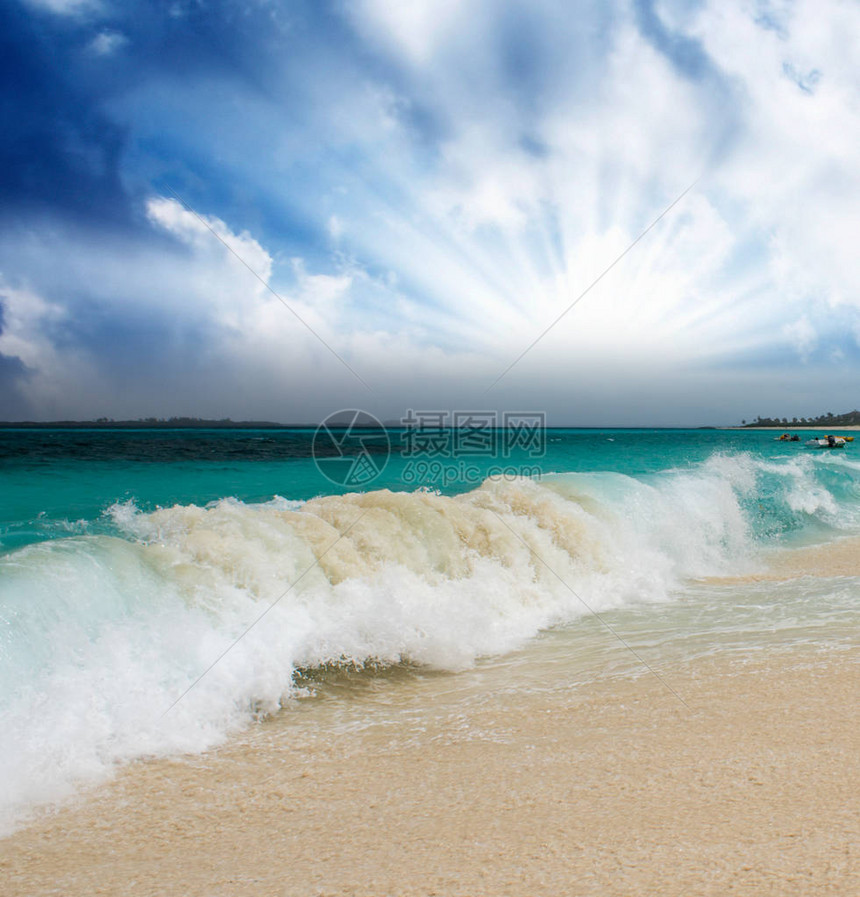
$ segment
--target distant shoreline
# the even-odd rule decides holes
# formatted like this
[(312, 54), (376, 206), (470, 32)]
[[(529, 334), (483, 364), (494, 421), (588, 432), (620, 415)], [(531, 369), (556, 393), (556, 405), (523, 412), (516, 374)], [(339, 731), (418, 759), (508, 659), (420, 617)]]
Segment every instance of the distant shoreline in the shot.
[[(314, 430), (320, 426), (320, 422), (296, 423), (287, 424), (268, 421), (244, 421), (202, 420), (153, 421), (142, 420), (132, 421), (0, 421), (0, 430), (159, 430), (164, 431), (197, 430)], [(676, 430), (717, 431), (767, 430), (776, 432), (815, 431), (821, 432), (834, 431), (860, 431), (860, 424), (851, 425), (726, 425), (673, 426), (577, 425), (563, 425), (547, 426), (545, 430), (587, 430), (599, 432), (620, 430), (643, 431), (657, 430), (666, 431)], [(405, 429), (400, 422), (385, 422), (383, 429)], [(345, 424), (329, 424), (334, 430), (348, 425)], [(361, 424), (362, 428), (375, 429), (371, 423)]]
[(197, 429), (245, 429), (268, 430), (299, 429), (314, 429), (319, 425), (315, 423), (299, 424), (285, 424), (263, 421), (226, 421), (203, 420), (182, 422), (114, 421), (107, 422), (95, 421), (20, 421), (16, 422), (0, 421), (0, 429), (29, 429), (110, 430), (174, 430)]
[[(109, 422), (87, 421), (22, 421), (18, 422), (0, 421), (0, 430), (173, 430), (317, 430), (321, 422), (309, 423), (286, 424), (271, 422), (221, 421), (177, 422), (116, 421)], [(586, 430), (598, 432), (623, 430), (640, 431), (670, 431), (674, 430), (711, 431), (755, 428), (711, 425), (687, 426), (643, 425), (635, 426), (614, 424), (610, 425), (567, 425), (546, 426), (545, 430)], [(401, 422), (386, 421), (381, 428), (390, 430), (407, 429)], [(340, 429), (348, 427), (346, 423), (329, 424), (330, 429)], [(372, 423), (360, 424), (361, 429), (376, 429)], [(449, 425), (442, 429), (456, 429)]]

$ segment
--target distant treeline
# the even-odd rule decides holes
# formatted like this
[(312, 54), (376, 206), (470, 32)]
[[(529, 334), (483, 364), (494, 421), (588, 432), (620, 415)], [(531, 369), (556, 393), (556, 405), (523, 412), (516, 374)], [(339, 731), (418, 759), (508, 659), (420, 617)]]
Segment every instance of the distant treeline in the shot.
[(227, 429), (286, 429), (310, 425), (287, 425), (266, 421), (233, 421), (228, 418), (215, 420), (185, 417), (173, 417), (164, 419), (152, 417), (134, 420), (115, 420), (108, 418), (86, 421), (69, 420), (46, 422), (23, 421), (17, 422), (0, 422), (1, 428), (46, 428), (91, 429), (180, 429), (189, 428), (212, 429), (222, 428)]
[(860, 427), (860, 411), (856, 410), (835, 415), (831, 411), (814, 418), (796, 417), (791, 419), (785, 418), (766, 418), (758, 417), (752, 421), (743, 420), (742, 425), (749, 427), (762, 427), (789, 428), (793, 426), (819, 427), (855, 426)]

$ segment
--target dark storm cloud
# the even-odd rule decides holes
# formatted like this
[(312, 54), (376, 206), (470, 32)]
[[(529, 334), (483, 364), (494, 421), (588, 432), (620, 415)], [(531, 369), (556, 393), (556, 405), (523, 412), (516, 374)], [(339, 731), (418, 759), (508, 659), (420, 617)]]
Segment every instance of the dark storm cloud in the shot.
[(34, 18), (22, 6), (10, 2), (0, 6), (0, 85), (0, 204), (5, 219), (22, 211), (55, 211), (76, 217), (104, 219), (114, 222), (128, 216), (128, 203), (119, 178), (119, 160), (124, 141), (123, 130), (98, 111), (94, 95), (76, 80), (74, 72), (81, 40), (79, 28), (62, 27), (41, 16)]
[(7, 221), (22, 213), (50, 214), (113, 227), (134, 223), (141, 192), (149, 185), (121, 167), (131, 139), (124, 123), (111, 116), (123, 94), (152, 78), (181, 80), (199, 72), (213, 72), (244, 84), (248, 90), (266, 91), (266, 74), (277, 39), (285, 34), (300, 42), (310, 14), (303, 4), (292, 4), (282, 22), (276, 20), (274, 8), (230, 2), (203, 4), (128, 3), (66, 15), (9, 1), (0, 6), (0, 206)]

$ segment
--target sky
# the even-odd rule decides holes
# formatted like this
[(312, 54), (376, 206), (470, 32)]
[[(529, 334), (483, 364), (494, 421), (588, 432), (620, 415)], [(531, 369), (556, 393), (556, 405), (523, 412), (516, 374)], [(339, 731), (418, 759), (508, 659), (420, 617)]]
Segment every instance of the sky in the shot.
[(187, 416), (313, 423), (342, 408), (360, 408), (388, 421), (415, 410), (543, 411), (552, 425), (717, 426), (765, 416), (808, 416), (860, 407), (860, 65), (860, 3), (835, 0), (604, 0), (4, 0), (0, 19), (0, 420)]

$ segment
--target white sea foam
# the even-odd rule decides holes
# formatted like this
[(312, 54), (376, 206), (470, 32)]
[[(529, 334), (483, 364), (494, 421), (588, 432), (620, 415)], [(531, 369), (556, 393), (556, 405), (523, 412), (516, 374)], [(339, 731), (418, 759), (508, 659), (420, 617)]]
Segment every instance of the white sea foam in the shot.
[[(142, 514), (131, 502), (110, 508), (118, 536), (78, 536), (30, 546), (0, 557), (0, 608), (5, 628), (0, 686), (7, 697), (0, 715), (3, 809), (6, 825), (25, 807), (66, 794), (80, 781), (104, 776), (115, 763), (145, 754), (205, 750), (256, 714), (270, 712), (292, 696), (295, 670), (335, 663), (410, 662), (448, 669), (465, 668), (479, 657), (509, 651), (547, 627), (628, 604), (666, 601), (685, 578), (739, 571), (756, 546), (745, 504), (755, 496), (764, 463), (742, 456), (717, 456), (697, 467), (639, 479), (615, 473), (559, 474), (541, 480), (490, 480), (466, 495), (378, 492), (250, 505), (228, 498), (205, 507), (179, 506)], [(813, 462), (797, 461), (765, 471), (782, 483), (786, 513), (831, 513), (832, 495), (812, 482)]]

